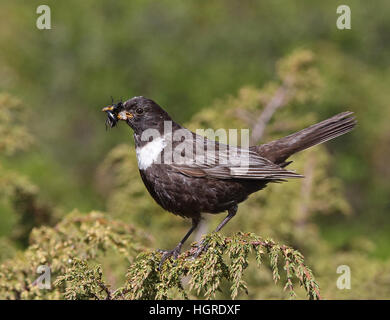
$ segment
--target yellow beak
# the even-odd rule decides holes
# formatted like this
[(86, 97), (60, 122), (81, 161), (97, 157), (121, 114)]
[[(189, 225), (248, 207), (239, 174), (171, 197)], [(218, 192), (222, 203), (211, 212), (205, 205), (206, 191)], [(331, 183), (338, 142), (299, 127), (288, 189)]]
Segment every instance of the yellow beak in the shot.
[(121, 120), (125, 120), (133, 118), (135, 116), (132, 113), (124, 111), (120, 112), (117, 116), (117, 118)]
[[(124, 111), (123, 111), (118, 114), (117, 115), (117, 119), (121, 120), (125, 120), (133, 118), (135, 116), (132, 113)], [(103, 112), (112, 111), (114, 108), (114, 106), (107, 106), (102, 109)]]

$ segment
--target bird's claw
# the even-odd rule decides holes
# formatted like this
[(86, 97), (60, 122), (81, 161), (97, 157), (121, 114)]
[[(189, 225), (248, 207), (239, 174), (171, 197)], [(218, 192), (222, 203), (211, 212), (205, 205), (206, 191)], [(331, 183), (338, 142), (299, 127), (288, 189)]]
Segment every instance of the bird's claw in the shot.
[[(163, 254), (159, 264), (158, 268), (159, 272), (162, 268), (162, 266), (167, 259), (171, 257), (176, 260), (178, 257), (180, 253), (182, 245), (180, 244), (177, 246), (172, 250), (167, 250), (157, 249), (156, 251)], [(208, 244), (204, 244), (203, 240), (197, 248), (195, 252), (192, 256), (193, 259), (196, 259), (199, 255), (207, 250), (209, 246)]]
[(177, 259), (180, 253), (181, 249), (181, 245), (180, 244), (177, 246), (172, 250), (165, 250), (157, 249), (158, 252), (162, 253), (162, 257), (160, 262), (159, 265), (158, 270), (161, 270), (163, 264), (168, 258), (172, 256), (175, 260)]
[(163, 254), (170, 252), (169, 250), (157, 249), (156, 251)]
[(207, 251), (208, 247), (209, 247), (208, 245), (204, 245), (203, 241), (202, 241), (197, 248), (197, 249), (193, 255), (192, 254), (193, 259), (199, 258), (198, 257), (199, 255), (204, 252)]

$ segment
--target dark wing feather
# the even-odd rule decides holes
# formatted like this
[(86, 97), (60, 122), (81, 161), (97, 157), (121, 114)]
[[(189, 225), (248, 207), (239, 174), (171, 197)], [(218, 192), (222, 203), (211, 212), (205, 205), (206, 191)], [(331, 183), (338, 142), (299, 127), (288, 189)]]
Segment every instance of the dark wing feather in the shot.
[[(209, 177), (219, 179), (240, 179), (263, 180), (279, 180), (289, 178), (302, 178), (303, 176), (298, 174), (293, 171), (285, 170), (280, 166), (271, 162), (271, 161), (258, 155), (253, 149), (242, 149), (238, 147), (230, 146), (209, 140), (199, 135), (193, 134), (193, 141), (187, 140), (180, 142), (181, 146), (178, 151), (173, 147), (174, 160), (171, 167), (175, 170), (185, 175), (193, 177)], [(176, 153), (184, 149), (193, 151), (191, 156)]]

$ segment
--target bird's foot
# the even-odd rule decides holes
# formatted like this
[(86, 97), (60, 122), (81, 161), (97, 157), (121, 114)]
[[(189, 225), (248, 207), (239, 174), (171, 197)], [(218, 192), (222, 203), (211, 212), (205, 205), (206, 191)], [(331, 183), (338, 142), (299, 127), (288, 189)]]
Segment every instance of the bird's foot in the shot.
[(159, 264), (158, 270), (161, 270), (161, 268), (163, 264), (168, 258), (172, 256), (175, 259), (177, 259), (179, 255), (181, 250), (182, 244), (178, 244), (173, 250), (164, 250), (158, 249), (157, 251), (163, 254), (161, 260)]
[(202, 253), (206, 251), (207, 251), (207, 250), (209, 246), (204, 244), (204, 241), (203, 241), (198, 245), (197, 249), (193, 255), (192, 254), (193, 259), (195, 259)]

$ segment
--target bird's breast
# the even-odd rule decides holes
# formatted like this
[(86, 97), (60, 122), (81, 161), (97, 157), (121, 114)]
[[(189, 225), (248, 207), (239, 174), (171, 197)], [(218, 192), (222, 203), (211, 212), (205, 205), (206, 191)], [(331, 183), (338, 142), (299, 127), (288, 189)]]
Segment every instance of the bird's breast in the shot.
[(152, 164), (157, 163), (161, 163), (162, 159), (161, 158), (162, 152), (166, 146), (166, 142), (164, 138), (159, 137), (149, 142), (142, 146), (138, 146), (136, 149), (136, 153), (138, 164), (139, 170), (145, 170), (149, 168)]

